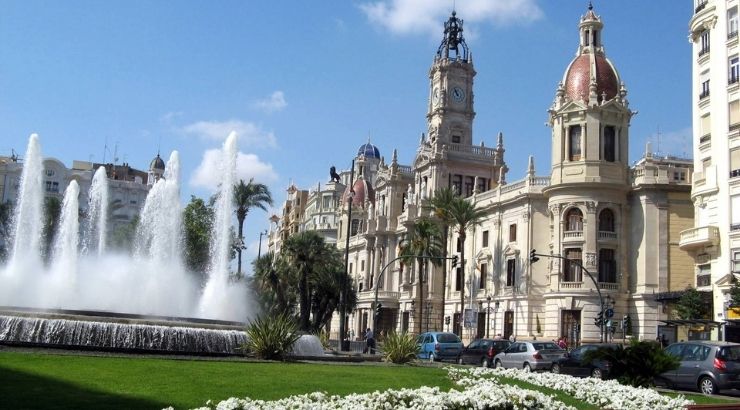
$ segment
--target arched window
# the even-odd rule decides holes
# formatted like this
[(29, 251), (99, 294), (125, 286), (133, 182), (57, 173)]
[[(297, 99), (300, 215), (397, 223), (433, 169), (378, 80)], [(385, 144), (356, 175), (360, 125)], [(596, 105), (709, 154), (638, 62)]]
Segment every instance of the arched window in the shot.
[(581, 134), (582, 134), (580, 125), (576, 125), (569, 128), (569, 160), (574, 161), (581, 159)]
[(615, 232), (615, 226), (614, 213), (609, 209), (605, 209), (600, 212), (599, 217), (599, 231), (604, 232)]
[(565, 225), (566, 231), (583, 231), (583, 216), (581, 211), (577, 208), (572, 208), (567, 212), (565, 220)]

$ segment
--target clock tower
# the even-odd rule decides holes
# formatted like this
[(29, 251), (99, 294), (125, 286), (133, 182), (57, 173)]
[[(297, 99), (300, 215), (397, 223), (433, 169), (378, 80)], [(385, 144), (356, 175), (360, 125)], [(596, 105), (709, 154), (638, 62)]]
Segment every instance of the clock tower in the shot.
[(430, 94), (427, 117), (429, 142), (433, 144), (457, 144), (472, 145), (472, 124), (475, 114), (473, 107), (473, 79), (476, 73), (473, 67), (472, 56), (463, 37), (463, 20), (456, 17), (454, 10), (448, 20), (444, 25), (444, 37), (436, 53), (433, 64), (429, 72), (430, 86)]

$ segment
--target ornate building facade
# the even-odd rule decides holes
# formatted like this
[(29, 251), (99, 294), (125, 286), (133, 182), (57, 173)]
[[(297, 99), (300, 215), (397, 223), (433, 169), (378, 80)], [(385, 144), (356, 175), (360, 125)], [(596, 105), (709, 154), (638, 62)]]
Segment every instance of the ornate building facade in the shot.
[[(621, 319), (629, 314), (634, 336), (654, 340), (660, 320), (667, 317), (656, 295), (671, 288), (673, 272), (690, 260), (687, 253), (678, 249), (678, 228), (691, 226), (691, 160), (656, 158), (649, 152), (631, 168), (628, 162), (631, 112), (625, 87), (614, 64), (607, 58), (602, 41), (603, 23), (590, 7), (579, 23), (577, 55), (566, 69), (548, 112), (552, 150), (549, 173), (537, 176), (532, 156), (523, 179), (508, 183), (503, 134), (498, 135), (496, 146), (488, 147), (473, 138), (475, 70), (471, 53), (463, 36), (463, 21), (453, 13), (444, 26), (444, 36), (430, 69), (426, 133), (422, 134), (412, 165), (400, 165), (395, 150), (389, 163), (370, 142), (360, 147), (354, 162), (354, 181), (347, 170), (341, 173), (343, 196), (336, 204), (338, 249), (349, 253), (348, 269), (360, 297), (357, 308), (344, 319), (355, 336), (368, 327), (388, 331), (463, 330), (465, 340), (488, 335), (555, 338), (565, 334), (572, 342), (599, 340), (600, 328), (593, 322), (603, 302), (614, 314), (610, 326), (616, 330)], [(427, 205), (436, 190), (448, 186), (486, 212), (482, 222), (468, 231), (463, 250), (454, 227), (450, 227), (446, 255), (465, 253), (466, 266), (430, 265), (426, 275), (419, 274), (415, 265), (393, 261), (399, 254), (399, 245), (421, 217), (435, 216)], [(533, 250), (543, 257), (531, 264), (529, 256)], [(381, 306), (375, 323), (375, 294)], [(335, 338), (339, 322), (338, 313), (332, 323)]]

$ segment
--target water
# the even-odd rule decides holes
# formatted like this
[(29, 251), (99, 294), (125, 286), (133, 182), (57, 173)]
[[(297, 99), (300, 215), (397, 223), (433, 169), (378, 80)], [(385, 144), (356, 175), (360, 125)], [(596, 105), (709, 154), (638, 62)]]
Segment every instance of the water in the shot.
[(292, 348), (292, 354), (296, 356), (311, 356), (318, 357), (326, 355), (322, 344), (318, 336), (314, 335), (301, 335), (299, 339), (295, 343)]
[(87, 213), (80, 218), (80, 186), (73, 180), (65, 192), (57, 235), (54, 239), (50, 261), (45, 265), (40, 258), (43, 212), (43, 165), (39, 137), (34, 134), (29, 139), (14, 217), (13, 251), (7, 266), (0, 266), (0, 306), (8, 306), (105, 311), (160, 316), (197, 317), (245, 322), (248, 318), (246, 286), (240, 281), (233, 281), (229, 276), (233, 211), (231, 203), (237, 154), (236, 137), (232, 132), (223, 147), (223, 181), (218, 197), (207, 284), (202, 290), (198, 274), (186, 270), (183, 260), (182, 206), (180, 202), (180, 158), (176, 151), (170, 155), (163, 178), (154, 184), (144, 204), (136, 234), (133, 255), (118, 253), (106, 248), (110, 197), (105, 168), (101, 167), (95, 171), (88, 194), (89, 200)]

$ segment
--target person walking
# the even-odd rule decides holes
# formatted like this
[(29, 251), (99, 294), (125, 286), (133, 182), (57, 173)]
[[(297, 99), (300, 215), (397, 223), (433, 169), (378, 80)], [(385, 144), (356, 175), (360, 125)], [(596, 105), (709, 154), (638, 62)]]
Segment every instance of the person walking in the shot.
[(375, 342), (374, 335), (373, 331), (369, 328), (367, 328), (365, 335), (366, 345), (365, 352), (371, 354), (375, 355)]

